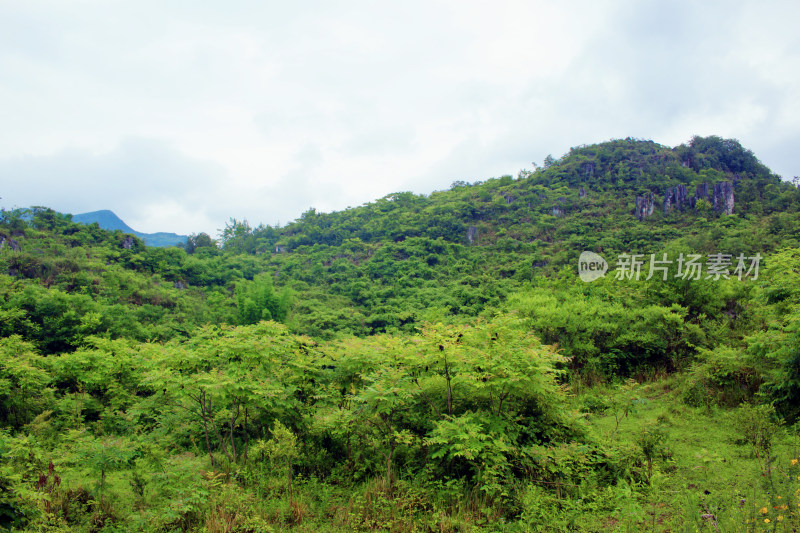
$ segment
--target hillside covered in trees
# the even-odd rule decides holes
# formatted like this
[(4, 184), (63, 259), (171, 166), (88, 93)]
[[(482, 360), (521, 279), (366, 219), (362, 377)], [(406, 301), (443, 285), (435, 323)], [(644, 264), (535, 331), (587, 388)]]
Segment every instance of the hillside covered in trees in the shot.
[[(270, 227), (232, 218), (218, 236), (192, 234), (184, 247), (155, 248), (122, 231), (105, 231), (44, 207), (1, 212), (0, 227), (0, 528), (17, 531), (248, 531), (297, 530), (726, 531), (800, 527), (800, 188), (775, 175), (735, 140), (696, 137), (675, 149), (635, 138), (577, 147), (530, 170), (422, 195), (403, 191), (341, 212), (319, 213), (311, 208), (285, 227)], [(607, 275), (589, 283), (579, 279), (579, 258), (586, 251), (608, 262)]]

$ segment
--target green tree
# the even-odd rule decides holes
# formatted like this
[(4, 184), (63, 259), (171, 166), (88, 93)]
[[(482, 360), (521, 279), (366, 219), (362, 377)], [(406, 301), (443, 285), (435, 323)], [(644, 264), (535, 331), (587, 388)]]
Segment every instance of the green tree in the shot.
[(183, 244), (184, 248), (188, 254), (194, 254), (199, 248), (216, 248), (216, 242), (207, 234), (203, 232), (197, 234), (193, 233), (188, 236), (186, 243)]
[(267, 274), (260, 274), (251, 282), (242, 281), (237, 284), (235, 292), (239, 324), (247, 325), (256, 323), (262, 320), (273, 320), (281, 322), (285, 321), (291, 304), (291, 293), (288, 288), (284, 288), (280, 293), (276, 292), (273, 285), (271, 276)]

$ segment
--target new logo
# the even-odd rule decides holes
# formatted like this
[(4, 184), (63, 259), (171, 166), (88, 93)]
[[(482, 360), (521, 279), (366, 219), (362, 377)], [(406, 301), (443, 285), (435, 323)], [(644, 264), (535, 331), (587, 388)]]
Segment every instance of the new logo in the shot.
[(605, 276), (608, 269), (608, 264), (601, 256), (593, 252), (585, 251), (581, 253), (579, 258), (578, 271), (580, 279), (586, 282), (590, 282)]

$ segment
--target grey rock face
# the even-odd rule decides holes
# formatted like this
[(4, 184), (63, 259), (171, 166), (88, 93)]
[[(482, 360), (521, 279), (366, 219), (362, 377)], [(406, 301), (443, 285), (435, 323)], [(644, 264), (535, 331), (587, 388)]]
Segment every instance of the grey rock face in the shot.
[(664, 209), (664, 214), (669, 214), (674, 209), (680, 209), (688, 200), (688, 193), (685, 185), (682, 184), (677, 186), (668, 188), (666, 189), (663, 207)]
[(689, 201), (692, 207), (696, 207), (697, 201), (701, 199), (705, 200), (709, 200), (709, 187), (708, 183), (702, 183), (698, 185), (693, 198)]
[(7, 245), (11, 250), (16, 251), (20, 251), (19, 243), (15, 240), (4, 236), (0, 236), (0, 250)]
[(654, 210), (655, 200), (653, 193), (648, 193), (643, 196), (637, 196), (635, 200), (635, 206), (634, 213), (636, 217), (640, 221), (652, 215)]
[(733, 212), (734, 206), (734, 194), (733, 185), (729, 182), (721, 182), (714, 185), (713, 192), (713, 206), (715, 211), (724, 213), (730, 216)]
[(466, 236), (469, 243), (469, 244), (473, 244), (475, 239), (476, 239), (478, 234), (477, 227), (473, 226), (469, 226), (467, 230), (467, 232)]

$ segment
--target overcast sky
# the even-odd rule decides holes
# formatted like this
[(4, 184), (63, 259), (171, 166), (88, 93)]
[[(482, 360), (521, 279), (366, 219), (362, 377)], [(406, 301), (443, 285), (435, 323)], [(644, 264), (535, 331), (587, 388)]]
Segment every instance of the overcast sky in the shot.
[(454, 180), (475, 181), (517, 172), (550, 154), (559, 157), (573, 146), (632, 136), (675, 147), (697, 134), (737, 138), (784, 179), (799, 175), (800, 121), (800, 2), (518, 1), (246, 1), (210, 2), (195, 0), (0, 0), (0, 205), (6, 208), (44, 205), (70, 214), (110, 208), (138, 231), (206, 232), (214, 236), (232, 216), (254, 224), (286, 224), (311, 207), (324, 212), (359, 205), (398, 191), (425, 193), (448, 188)]

